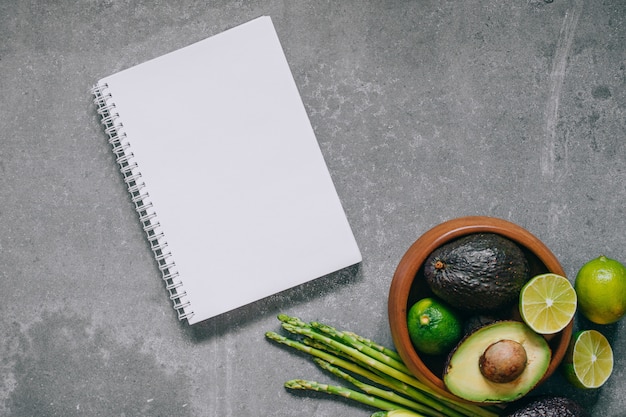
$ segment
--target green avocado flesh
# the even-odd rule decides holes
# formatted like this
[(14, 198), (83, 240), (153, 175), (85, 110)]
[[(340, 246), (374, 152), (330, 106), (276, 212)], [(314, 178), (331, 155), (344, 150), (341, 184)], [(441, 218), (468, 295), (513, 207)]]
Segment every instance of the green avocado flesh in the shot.
[(424, 277), (434, 294), (459, 309), (472, 312), (491, 311), (501, 310), (514, 304), (518, 299), (519, 292), (530, 277), (528, 261), (520, 247), (514, 241), (494, 233), (474, 233), (455, 240), (436, 249), (429, 255), (424, 266)]
[[(534, 332), (522, 322), (508, 320), (496, 322), (481, 328), (463, 339), (452, 352), (445, 367), (443, 380), (446, 387), (449, 391), (459, 397), (473, 402), (484, 403), (498, 403), (514, 401), (525, 395), (535, 387), (545, 374), (551, 359), (551, 350), (546, 340), (540, 335)], [(518, 342), (524, 349), (526, 353), (526, 366), (519, 376), (510, 382), (493, 382), (486, 378), (481, 371), (479, 365), (481, 356), (491, 345), (504, 340)]]

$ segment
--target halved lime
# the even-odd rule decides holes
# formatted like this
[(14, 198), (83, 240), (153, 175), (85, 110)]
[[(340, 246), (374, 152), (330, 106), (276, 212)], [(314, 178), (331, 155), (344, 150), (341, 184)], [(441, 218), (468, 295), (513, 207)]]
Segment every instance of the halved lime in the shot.
[(571, 321), (576, 311), (577, 303), (577, 295), (572, 285), (566, 277), (552, 273), (545, 273), (534, 277), (525, 284), (520, 293), (519, 306), (521, 317), (531, 329), (540, 334), (554, 334), (564, 329)]
[(571, 341), (562, 365), (566, 378), (575, 386), (588, 389), (597, 388), (603, 385), (611, 375), (613, 367), (613, 353), (610, 344), (603, 334), (595, 330), (584, 330), (575, 334)]

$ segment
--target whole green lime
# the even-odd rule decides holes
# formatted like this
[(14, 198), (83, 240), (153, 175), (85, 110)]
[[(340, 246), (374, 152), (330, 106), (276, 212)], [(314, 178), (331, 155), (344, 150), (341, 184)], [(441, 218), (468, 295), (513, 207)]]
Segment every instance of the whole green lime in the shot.
[(420, 300), (411, 306), (408, 313), (407, 320), (409, 335), (413, 344), (417, 351), (431, 355), (438, 355), (447, 354), (458, 342), (462, 336), (462, 321), (454, 310), (446, 304), (432, 297), (428, 297)]
[(608, 324), (616, 322), (626, 314), (626, 267), (618, 261), (605, 256), (601, 256), (584, 264), (577, 274), (574, 286), (577, 294), (579, 309), (584, 316), (592, 322), (599, 324)]

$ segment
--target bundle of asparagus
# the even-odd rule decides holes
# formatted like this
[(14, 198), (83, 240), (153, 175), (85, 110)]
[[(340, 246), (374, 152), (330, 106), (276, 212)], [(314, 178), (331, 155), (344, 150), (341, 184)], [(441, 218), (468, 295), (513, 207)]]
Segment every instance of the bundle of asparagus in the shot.
[(414, 377), (395, 351), (351, 332), (340, 331), (333, 327), (317, 322), (305, 322), (297, 318), (282, 314), (278, 316), (283, 328), (294, 337), (289, 338), (272, 331), (266, 333), (267, 338), (311, 355), (319, 366), (351, 384), (353, 388), (299, 379), (287, 381), (284, 385), (290, 389), (319, 391), (341, 396), (370, 406), (378, 410), (370, 417), (498, 417), (498, 409), (493, 407), (484, 407), (453, 400), (434, 391)]

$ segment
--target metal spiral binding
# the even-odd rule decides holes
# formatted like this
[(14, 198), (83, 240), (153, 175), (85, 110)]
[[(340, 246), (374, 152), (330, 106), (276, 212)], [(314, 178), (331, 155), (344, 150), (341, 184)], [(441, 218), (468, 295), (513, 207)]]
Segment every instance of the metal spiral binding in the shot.
[(156, 219), (157, 215), (150, 201), (148, 192), (144, 190), (145, 185), (141, 180), (141, 174), (138, 169), (138, 164), (132, 160), (134, 156), (130, 149), (130, 145), (123, 130), (123, 125), (119, 120), (119, 115), (116, 111), (116, 106), (106, 84), (99, 84), (92, 87), (91, 92), (94, 97), (93, 101), (97, 108), (97, 113), (102, 117), (100, 121), (104, 128), (124, 181), (131, 196), (131, 201), (134, 205), (143, 229), (147, 237), (170, 298), (180, 320), (191, 318), (194, 314), (191, 308), (171, 254), (167, 249), (168, 245), (163, 234), (160, 230), (160, 224)]

